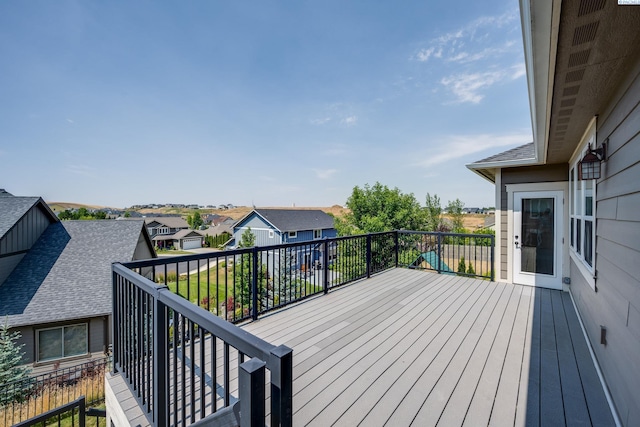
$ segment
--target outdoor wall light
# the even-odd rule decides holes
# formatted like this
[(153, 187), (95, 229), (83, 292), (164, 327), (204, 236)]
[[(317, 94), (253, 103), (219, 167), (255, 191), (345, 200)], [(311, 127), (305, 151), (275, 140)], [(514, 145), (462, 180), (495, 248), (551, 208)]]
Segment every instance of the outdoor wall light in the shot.
[(598, 149), (592, 150), (590, 145), (590, 143), (586, 154), (579, 164), (579, 180), (586, 180), (599, 179), (601, 175), (601, 162), (606, 160), (606, 148), (608, 140), (607, 138)]

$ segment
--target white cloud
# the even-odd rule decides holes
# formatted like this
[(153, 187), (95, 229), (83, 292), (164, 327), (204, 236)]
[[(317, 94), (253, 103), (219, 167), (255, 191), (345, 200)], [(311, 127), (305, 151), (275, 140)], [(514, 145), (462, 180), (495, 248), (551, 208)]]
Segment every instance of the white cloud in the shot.
[(330, 178), (335, 175), (338, 171), (335, 169), (313, 169), (316, 174), (316, 177), (319, 179), (325, 180)]
[(323, 125), (331, 121), (331, 118), (329, 117), (325, 117), (323, 118), (313, 119), (311, 120), (311, 124), (318, 125)]
[(68, 165), (65, 167), (65, 171), (70, 173), (89, 177), (93, 177), (94, 175), (94, 170), (92, 167), (85, 165)]
[(433, 167), (447, 162), (451, 160), (459, 158), (489, 149), (493, 149), (510, 146), (514, 147), (520, 145), (530, 142), (532, 139), (531, 133), (516, 133), (500, 135), (490, 134), (466, 135), (452, 135), (444, 137), (435, 144), (440, 149), (435, 149), (424, 155), (426, 158), (415, 163), (417, 166), (426, 167)]
[(439, 58), (452, 62), (472, 62), (491, 57), (497, 57), (509, 52), (516, 52), (516, 41), (503, 42), (505, 33), (500, 29), (507, 25), (517, 25), (518, 12), (516, 8), (501, 15), (481, 17), (456, 30), (442, 34), (428, 41), (426, 47), (422, 47), (410, 58), (420, 62), (426, 62), (433, 58)]
[(494, 85), (502, 82), (514, 80), (524, 75), (525, 71), (523, 63), (508, 68), (483, 72), (469, 73), (464, 73), (448, 76), (441, 79), (440, 83), (448, 89), (451, 90), (456, 97), (456, 101), (462, 103), (467, 102), (477, 104), (485, 97), (480, 92)]
[(348, 126), (350, 126), (355, 125), (357, 121), (357, 117), (353, 115), (344, 118), (339, 122)]
[(67, 118), (66, 121), (71, 124), (74, 124), (75, 123), (74, 120)]

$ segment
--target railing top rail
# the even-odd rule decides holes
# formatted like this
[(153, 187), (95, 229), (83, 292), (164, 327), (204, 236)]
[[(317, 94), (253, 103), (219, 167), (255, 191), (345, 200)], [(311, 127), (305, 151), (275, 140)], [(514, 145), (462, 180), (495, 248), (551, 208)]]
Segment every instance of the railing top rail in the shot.
[(368, 236), (375, 236), (392, 234), (396, 231), (386, 231), (373, 233), (319, 239), (301, 242), (285, 243), (275, 245), (261, 246), (228, 250), (207, 252), (207, 253), (184, 255), (180, 255), (175, 257), (163, 257), (120, 263), (124, 266), (131, 269), (155, 266), (169, 264), (175, 262), (184, 262), (223, 257), (227, 257), (251, 253), (256, 249), (261, 252), (316, 244), (319, 245), (326, 241), (333, 242), (365, 238)]
[(253, 335), (247, 331), (205, 310), (185, 299), (171, 292), (167, 287), (156, 284), (150, 280), (130, 270), (123, 265), (115, 262), (112, 266), (113, 270), (170, 308), (175, 310), (240, 351), (251, 357), (257, 357), (267, 362), (268, 369), (274, 368), (272, 361), (272, 351), (277, 347)]
[(397, 232), (405, 234), (424, 235), (433, 235), (435, 236), (440, 235), (450, 237), (459, 237), (480, 238), (492, 238), (496, 237), (492, 234), (483, 234), (463, 233), (441, 232), (420, 231), (404, 230), (400, 230)]

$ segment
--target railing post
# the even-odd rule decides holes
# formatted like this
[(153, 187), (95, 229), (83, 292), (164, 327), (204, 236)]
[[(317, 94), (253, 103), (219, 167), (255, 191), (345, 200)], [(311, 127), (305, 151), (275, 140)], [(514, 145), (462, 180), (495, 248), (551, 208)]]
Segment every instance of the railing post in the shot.
[(258, 248), (254, 246), (252, 249), (252, 273), (251, 278), (252, 305), (252, 309), (251, 311), (253, 320), (257, 320), (258, 316), (258, 260)]
[(495, 236), (490, 234), (491, 238), (490, 261), (490, 279), (492, 282), (495, 281), (495, 269), (494, 271), (495, 265), (494, 258), (495, 240)]
[(328, 278), (329, 270), (328, 266), (329, 260), (329, 254), (328, 250), (329, 248), (328, 241), (326, 238), (323, 242), (323, 254), (324, 254), (322, 262), (323, 264), (323, 286), (324, 294), (327, 294), (329, 289), (329, 282)]
[[(168, 327), (166, 307), (163, 303), (159, 301), (158, 295), (160, 290), (153, 297), (153, 349), (151, 349), (153, 357), (153, 400), (152, 409), (153, 419), (156, 426), (163, 426), (168, 425), (169, 421), (168, 385), (165, 370), (168, 362), (167, 355), (167, 337)], [(174, 325), (174, 334), (178, 333), (177, 326), (179, 325)]]
[(442, 233), (438, 231), (437, 236), (437, 253), (438, 257), (437, 262), (437, 270), (438, 274), (441, 274), (442, 270), (442, 265), (441, 267), (442, 261)]
[(112, 322), (110, 326), (112, 341), (112, 373), (116, 374), (117, 370), (116, 366), (121, 362), (119, 361), (120, 343), (119, 335), (116, 325), (120, 325), (120, 313), (118, 307), (118, 301), (117, 294), (118, 296), (117, 287), (118, 275), (113, 269), (113, 262), (112, 265)]
[(265, 362), (256, 358), (253, 358), (239, 365), (239, 393), (241, 418), (240, 423), (241, 427), (264, 427), (265, 423)]
[(367, 234), (366, 239), (366, 274), (367, 278), (370, 278), (371, 274), (371, 244), (372, 238), (371, 234)]
[(399, 232), (397, 229), (394, 233), (394, 243), (395, 263), (395, 268), (398, 268), (399, 262)]
[(292, 405), (293, 363), (293, 350), (287, 346), (281, 345), (271, 350), (271, 355), (275, 359), (271, 370), (271, 427), (290, 427), (293, 425), (292, 420)]
[(79, 427), (85, 427), (86, 423), (86, 407), (85, 396), (80, 396), (78, 408), (79, 412), (78, 416), (79, 422)]

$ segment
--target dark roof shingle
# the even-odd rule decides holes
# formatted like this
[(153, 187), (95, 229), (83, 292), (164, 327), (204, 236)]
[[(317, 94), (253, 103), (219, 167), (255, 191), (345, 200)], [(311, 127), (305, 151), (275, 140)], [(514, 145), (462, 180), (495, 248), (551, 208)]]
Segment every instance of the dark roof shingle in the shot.
[(299, 231), (321, 229), (329, 229), (334, 228), (334, 222), (333, 218), (322, 210), (290, 209), (261, 209), (254, 209), (259, 215), (263, 217), (281, 231), (285, 232), (292, 231)]
[(68, 221), (53, 223), (47, 228), (0, 288), (0, 317), (7, 317), (10, 326), (17, 326), (100, 316), (111, 313), (111, 262), (123, 262), (132, 260), (143, 228), (143, 221), (119, 221), (97, 220), (95, 221)]
[(524, 160), (535, 159), (535, 151), (534, 143), (532, 142), (523, 145), (491, 156), (473, 163), (471, 164), (473, 165), (489, 163), (511, 161)]

